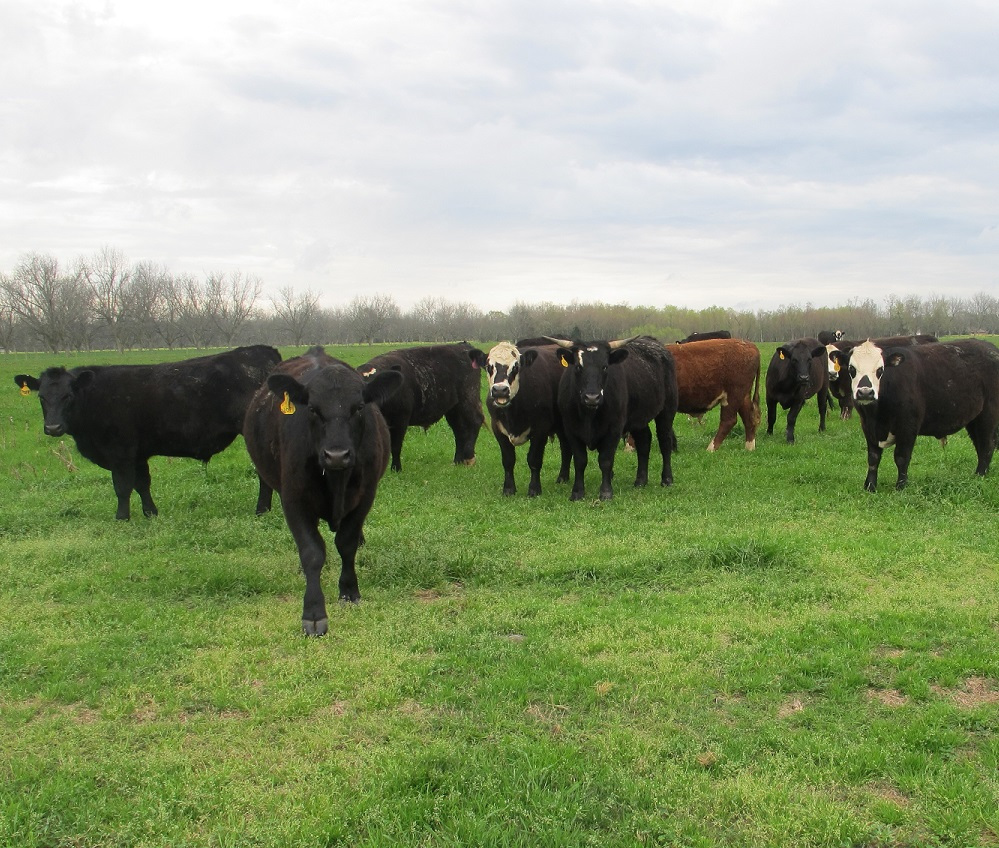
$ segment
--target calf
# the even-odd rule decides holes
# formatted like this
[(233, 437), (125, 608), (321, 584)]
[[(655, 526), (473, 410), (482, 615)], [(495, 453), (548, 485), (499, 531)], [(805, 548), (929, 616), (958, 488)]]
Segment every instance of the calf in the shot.
[(541, 495), (540, 474), (548, 439), (558, 438), (561, 451), (561, 464), (556, 483), (568, 481), (571, 452), (565, 436), (558, 407), (558, 389), (562, 371), (555, 344), (523, 348), (503, 341), (495, 346), (486, 354), (476, 349), (469, 352), (469, 356), (487, 375), (487, 405), (493, 433), (499, 445), (504, 472), (503, 495), (516, 494), (514, 475), (517, 446), (530, 442), (527, 458), (530, 475), (528, 498)]
[(895, 444), (894, 458), (898, 473), (896, 488), (903, 489), (908, 479), (908, 468), (917, 435), (925, 435), (943, 439), (963, 428), (967, 430), (978, 456), (976, 474), (987, 474), (996, 445), (996, 429), (999, 424), (999, 349), (986, 341), (967, 339), (951, 342), (897, 347), (881, 346), (869, 340), (847, 352), (835, 351), (832, 355), (849, 374), (853, 395), (867, 444), (868, 471), (863, 488), (876, 492), (879, 466), (884, 448)]
[(745, 430), (745, 446), (747, 450), (754, 450), (756, 433), (760, 418), (759, 387), (761, 366), (759, 349), (753, 344), (745, 340), (716, 339), (666, 346), (675, 361), (678, 395), (678, 412), (700, 417), (717, 405), (721, 405), (719, 427), (707, 448), (708, 452), (716, 450), (731, 431), (739, 415)]
[(825, 420), (828, 397), (827, 349), (814, 338), (806, 338), (784, 344), (777, 348), (770, 362), (766, 376), (766, 394), (768, 421), (767, 433), (772, 436), (778, 403), (787, 411), (786, 439), (788, 443), (795, 443), (794, 431), (797, 418), (806, 400), (814, 395), (817, 396), (820, 418), (819, 432), (825, 431)]
[(612, 341), (574, 342), (559, 341), (559, 358), (565, 370), (559, 385), (558, 406), (573, 456), (575, 473), (570, 499), (574, 501), (585, 498), (584, 476), (588, 450), (597, 450), (602, 479), (599, 496), (603, 501), (613, 498), (612, 482), (615, 453), (624, 432), (631, 433), (635, 443), (638, 465), (635, 486), (647, 485), (651, 436), (650, 421), (655, 421), (658, 444), (663, 458), (662, 486), (671, 485), (673, 481), (670, 456), (673, 436), (672, 427), (677, 408), (676, 371), (672, 355), (657, 341), (648, 337), (633, 338)]
[(401, 449), (408, 426), (419, 426), (426, 428), (444, 418), (454, 434), (455, 446), (454, 464), (472, 465), (475, 461), (475, 446), (478, 434), (484, 422), (481, 400), (481, 372), (469, 356), (472, 346), (464, 342), (455, 344), (424, 346), (397, 350), (375, 357), (357, 369), (364, 377), (386, 370), (399, 370), (405, 378), (402, 387), (386, 400), (381, 410), (390, 431), (392, 460), (390, 465), (394, 471), (401, 471)]
[[(131, 491), (138, 491), (145, 516), (159, 514), (150, 492), (149, 458), (154, 455), (198, 458), (204, 462), (227, 447), (242, 432), (244, 416), (251, 397), (281, 358), (276, 348), (258, 345), (186, 360), (152, 365), (82, 366), (69, 370), (59, 367), (48, 368), (38, 379), (24, 374), (14, 377), (17, 386), (38, 392), (44, 416), (44, 432), (52, 437), (72, 436), (81, 455), (111, 472), (118, 505), (116, 519), (129, 520)], [(271, 489), (261, 480), (256, 508), (258, 515), (271, 507)]]
[[(830, 399), (835, 399), (839, 404), (841, 421), (852, 417), (854, 405), (850, 382), (832, 354), (835, 349), (847, 353), (863, 341), (840, 340), (827, 344), (828, 362), (828, 383)], [(915, 335), (888, 337), (874, 340), (874, 343), (881, 347), (907, 346), (937, 342), (937, 337), (927, 334), (917, 334)]]
[(328, 632), (328, 618), (320, 576), (326, 557), (326, 546), (318, 524), (324, 520), (335, 534), (335, 544), (342, 562), (339, 584), (339, 599), (352, 602), (360, 601), (355, 567), (356, 551), (362, 540), (362, 525), (374, 502), (378, 484), (387, 467), (390, 453), (389, 431), (378, 405), (388, 400), (404, 381), (402, 374), (393, 370), (378, 371), (366, 380), (347, 364), (327, 355), (321, 347), (314, 347), (302, 356), (284, 362), (257, 391), (247, 411), (244, 432), (248, 452), (262, 479), (279, 492), (285, 519), (295, 541), (306, 582), (301, 626), (306, 634), (320, 636)]

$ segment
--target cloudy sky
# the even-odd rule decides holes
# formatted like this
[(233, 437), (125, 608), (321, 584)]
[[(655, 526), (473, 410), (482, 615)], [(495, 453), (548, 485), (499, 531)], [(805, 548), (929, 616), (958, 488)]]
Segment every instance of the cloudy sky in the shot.
[(269, 295), (286, 286), (319, 292), (325, 305), (345, 304), (358, 294), (391, 294), (404, 309), (427, 295), (504, 310), (515, 302), (568, 301), (765, 309), (788, 303), (826, 305), (897, 295), (964, 297), (999, 290), (999, 9), (994, 0), (403, 0), (81, 0), (0, 0), (0, 270), (9, 271), (26, 252), (46, 252), (67, 263), (107, 246), (178, 273), (240, 270), (259, 277)]

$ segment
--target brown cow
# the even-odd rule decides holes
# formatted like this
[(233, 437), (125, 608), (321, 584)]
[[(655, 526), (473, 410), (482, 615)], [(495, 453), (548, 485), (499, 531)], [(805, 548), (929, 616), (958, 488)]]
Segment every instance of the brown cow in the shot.
[(759, 396), (760, 368), (760, 352), (753, 343), (739, 339), (715, 339), (666, 345), (675, 360), (679, 395), (678, 412), (699, 416), (721, 404), (719, 427), (707, 448), (708, 452), (716, 450), (731, 431), (738, 415), (742, 420), (745, 430), (745, 446), (747, 450), (754, 450), (757, 427), (761, 418)]

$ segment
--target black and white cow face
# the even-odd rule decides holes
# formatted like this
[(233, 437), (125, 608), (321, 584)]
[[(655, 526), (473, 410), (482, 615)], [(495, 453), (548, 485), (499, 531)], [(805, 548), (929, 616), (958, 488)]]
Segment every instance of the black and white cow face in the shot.
[(841, 374), (845, 374), (838, 359), (833, 355), (839, 352), (837, 347), (833, 344), (828, 344), (826, 348), (828, 356), (828, 377), (830, 385), (839, 381)]
[(493, 347), (488, 353), (485, 364), (488, 384), (489, 397), (495, 406), (504, 407), (513, 401), (520, 389), (520, 376), (523, 368), (528, 367), (534, 362), (538, 354), (535, 349), (528, 349), (522, 352), (513, 344), (502, 342)]
[[(851, 381), (851, 387), (855, 403), (860, 406), (877, 401), (880, 393), (881, 381), (885, 368), (884, 350), (868, 340), (853, 349), (849, 356), (847, 368)], [(899, 354), (895, 364), (902, 361), (903, 355)]]

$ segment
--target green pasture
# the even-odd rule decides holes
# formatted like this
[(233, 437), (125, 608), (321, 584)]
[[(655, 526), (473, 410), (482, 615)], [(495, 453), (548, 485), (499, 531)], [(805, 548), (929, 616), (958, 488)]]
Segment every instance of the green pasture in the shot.
[[(831, 416), (821, 435), (814, 400), (799, 418), (796, 445), (785, 444), (783, 409), (772, 437), (759, 436), (755, 453), (743, 451), (741, 424), (716, 454), (705, 452), (718, 412), (699, 425), (679, 416), (673, 488), (633, 489), (634, 453), (618, 453), (613, 501), (599, 503), (596, 461), (588, 466), (588, 500), (571, 504), (567, 485), (554, 486), (558, 451), (549, 450), (540, 498), (526, 499), (527, 468), (521, 457), (517, 497), (503, 498), (498, 447), (484, 429), (475, 467), (452, 467), (453, 441), (444, 423), (406, 437), (402, 474), (387, 473), (366, 528), (358, 570), (363, 604), (330, 607), (330, 636), (311, 640), (299, 634), (303, 580), (281, 510), (255, 518), (255, 477), (241, 439), (205, 467), (193, 460), (156, 458), (151, 462), (158, 518), (116, 522), (110, 474), (80, 458), (71, 440), (44, 437), (37, 397), (21, 397), (11, 377), (51, 365), (181, 358), (187, 352), (0, 356), (0, 590), (0, 845), (20, 848), (182, 846), (979, 846), (999, 845), (999, 463), (988, 478), (974, 477), (975, 456), (966, 435), (918, 442), (906, 491), (894, 492), (895, 468), (887, 451), (878, 494), (862, 491), (867, 459), (858, 421)], [(385, 347), (329, 348), (356, 365)], [(333, 597), (339, 565), (334, 554), (324, 581)], [(775, 346), (762, 346), (764, 368)]]

